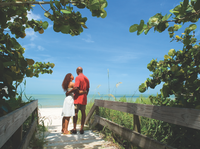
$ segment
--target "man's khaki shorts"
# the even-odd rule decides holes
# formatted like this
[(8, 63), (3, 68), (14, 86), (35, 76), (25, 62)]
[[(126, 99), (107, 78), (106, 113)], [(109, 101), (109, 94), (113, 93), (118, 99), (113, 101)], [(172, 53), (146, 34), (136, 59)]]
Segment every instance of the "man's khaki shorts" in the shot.
[(76, 104), (74, 104), (74, 108), (78, 110), (86, 110), (86, 105)]

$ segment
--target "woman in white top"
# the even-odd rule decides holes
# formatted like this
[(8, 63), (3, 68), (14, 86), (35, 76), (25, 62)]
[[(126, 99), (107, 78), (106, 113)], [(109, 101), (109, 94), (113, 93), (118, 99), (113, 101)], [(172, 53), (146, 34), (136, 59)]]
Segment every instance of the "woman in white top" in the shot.
[[(73, 93), (70, 93), (65, 99), (63, 104), (62, 117), (63, 115), (62, 124), (62, 130), (61, 130), (63, 134), (70, 134), (70, 131), (68, 131), (68, 126), (70, 118), (70, 117), (75, 115), (74, 102), (74, 98)], [(74, 83), (71, 81), (75, 79), (74, 78), (72, 74), (70, 73), (68, 73), (65, 77), (62, 84), (62, 87), (65, 92), (67, 92), (74, 88)], [(83, 91), (79, 90), (79, 94), (87, 94), (87, 91)]]

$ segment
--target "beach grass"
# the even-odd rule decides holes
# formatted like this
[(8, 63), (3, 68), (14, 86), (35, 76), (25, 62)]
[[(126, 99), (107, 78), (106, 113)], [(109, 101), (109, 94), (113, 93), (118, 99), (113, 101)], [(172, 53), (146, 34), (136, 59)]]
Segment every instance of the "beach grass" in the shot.
[(29, 147), (33, 148), (34, 149), (38, 149), (36, 148), (40, 149), (38, 148), (43, 148), (44, 144), (48, 143), (47, 142), (45, 139), (45, 132), (49, 131), (48, 130), (44, 123), (44, 122), (46, 118), (41, 116), (40, 111), (38, 112), (39, 114), (37, 118), (39, 123), (36, 128), (36, 131), (32, 137), (29, 143)]

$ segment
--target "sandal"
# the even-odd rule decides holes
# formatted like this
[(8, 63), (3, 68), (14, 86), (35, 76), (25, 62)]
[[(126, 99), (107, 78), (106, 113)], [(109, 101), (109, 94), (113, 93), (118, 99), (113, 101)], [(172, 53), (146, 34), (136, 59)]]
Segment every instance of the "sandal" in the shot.
[(69, 131), (71, 132), (69, 133), (73, 134), (77, 134), (77, 131), (73, 129)]
[(84, 130), (80, 130), (80, 134), (84, 134)]

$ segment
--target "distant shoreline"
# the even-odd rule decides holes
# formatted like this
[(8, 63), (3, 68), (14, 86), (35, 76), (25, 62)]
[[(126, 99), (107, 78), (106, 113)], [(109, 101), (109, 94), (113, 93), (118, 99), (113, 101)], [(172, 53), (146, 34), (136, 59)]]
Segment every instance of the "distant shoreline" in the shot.
[[(63, 94), (27, 94), (26, 97), (24, 96), (21, 98), (25, 101), (30, 100), (38, 100), (38, 107), (41, 108), (62, 108), (65, 97), (65, 95)], [(94, 100), (95, 99), (111, 100), (115, 100), (118, 101), (123, 97), (124, 97), (128, 100), (126, 101), (135, 101), (136, 99), (141, 97), (148, 98), (149, 94), (144, 95), (138, 94), (137, 94), (133, 96), (129, 94), (129, 95), (118, 94), (111, 96), (106, 95), (108, 94), (103, 95), (93, 94), (89, 94), (87, 100), (88, 98), (87, 103), (88, 103)]]

